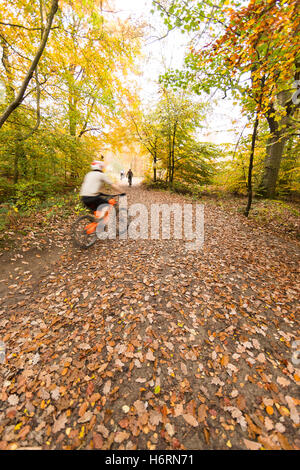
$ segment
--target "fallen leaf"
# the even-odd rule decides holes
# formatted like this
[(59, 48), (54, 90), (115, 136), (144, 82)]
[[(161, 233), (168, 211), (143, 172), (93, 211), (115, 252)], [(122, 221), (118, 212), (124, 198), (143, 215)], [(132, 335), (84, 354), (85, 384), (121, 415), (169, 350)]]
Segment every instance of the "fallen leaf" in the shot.
[(174, 413), (175, 417), (181, 416), (183, 413), (183, 405), (181, 404), (176, 404), (174, 408)]
[(94, 448), (97, 449), (101, 449), (103, 445), (103, 440), (101, 435), (95, 432), (93, 432), (93, 438)]
[(285, 398), (289, 407), (290, 411), (290, 417), (293, 422), (297, 425), (298, 425), (300, 421), (298, 413), (292, 397), (288, 396), (285, 396)]
[(66, 424), (67, 420), (67, 418), (66, 413), (63, 413), (57, 420), (56, 419), (52, 428), (52, 431), (54, 434), (58, 432), (64, 428)]
[(265, 355), (262, 353), (261, 353), (257, 356), (257, 360), (262, 363), (265, 363), (266, 361)]
[(19, 399), (18, 395), (14, 394), (13, 394), (9, 396), (7, 400), (10, 405), (14, 406), (18, 404), (19, 403)]
[(196, 427), (198, 426), (198, 422), (192, 415), (188, 414), (183, 414), (183, 418), (184, 418), (186, 422), (192, 426)]
[(198, 420), (200, 423), (204, 421), (205, 421), (207, 415), (206, 411), (207, 413), (207, 406), (205, 404), (201, 404), (198, 409)]
[(118, 443), (122, 443), (124, 440), (129, 438), (130, 434), (128, 432), (124, 431), (118, 431), (120, 432), (116, 432), (114, 439), (114, 441)]
[(103, 388), (103, 394), (105, 395), (109, 394), (111, 387), (111, 380), (108, 380), (105, 384)]
[(145, 406), (144, 402), (140, 400), (136, 400), (134, 403), (134, 407), (135, 407), (138, 414), (141, 414), (145, 412)]
[(84, 423), (90, 421), (93, 415), (94, 414), (90, 411), (87, 411), (78, 421), (78, 423)]
[(228, 355), (224, 355), (221, 360), (221, 365), (225, 367), (228, 365), (229, 361), (229, 357)]
[(80, 407), (78, 413), (81, 418), (85, 413), (89, 405), (88, 402), (84, 402)]
[(168, 433), (172, 438), (175, 433), (174, 426), (169, 423), (166, 423), (165, 427)]
[(252, 441), (249, 440), (244, 438), (243, 440), (248, 450), (259, 450), (261, 447), (261, 443), (256, 442)]
[(266, 417), (264, 423), (267, 430), (267, 431), (271, 431), (274, 427), (274, 425), (272, 421), (269, 417)]
[(184, 375), (187, 375), (188, 373), (186, 365), (183, 363), (181, 363), (181, 369)]
[(101, 424), (97, 426), (97, 431), (101, 433), (105, 439), (106, 438), (109, 436), (109, 430), (102, 424)]
[(162, 422), (162, 414), (159, 412), (155, 410), (151, 410), (149, 414), (149, 421), (151, 425), (156, 426), (161, 422)]
[(146, 355), (146, 359), (150, 361), (155, 361), (155, 355), (154, 357), (153, 353), (151, 349), (149, 349)]
[(277, 379), (277, 383), (283, 387), (285, 387), (289, 385), (290, 383), (291, 382), (283, 377), (278, 377)]

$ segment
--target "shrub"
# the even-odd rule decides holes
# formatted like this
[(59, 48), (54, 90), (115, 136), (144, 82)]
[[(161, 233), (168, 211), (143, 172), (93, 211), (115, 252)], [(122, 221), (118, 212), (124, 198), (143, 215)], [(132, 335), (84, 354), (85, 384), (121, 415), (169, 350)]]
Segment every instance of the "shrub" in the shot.
[(4, 177), (0, 177), (0, 203), (6, 202), (7, 201), (13, 198), (15, 194), (15, 189), (14, 185), (12, 181)]
[(38, 206), (47, 196), (47, 184), (36, 181), (21, 181), (15, 185), (16, 192), (15, 193), (15, 203), (17, 207), (23, 210), (30, 210)]

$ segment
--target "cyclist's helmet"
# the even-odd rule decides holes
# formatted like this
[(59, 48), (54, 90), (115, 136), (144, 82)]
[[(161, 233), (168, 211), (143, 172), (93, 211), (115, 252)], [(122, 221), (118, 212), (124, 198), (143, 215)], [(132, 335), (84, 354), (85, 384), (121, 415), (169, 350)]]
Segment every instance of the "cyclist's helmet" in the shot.
[(93, 170), (97, 170), (104, 171), (105, 167), (105, 165), (103, 161), (95, 160), (94, 160), (91, 165), (91, 169)]

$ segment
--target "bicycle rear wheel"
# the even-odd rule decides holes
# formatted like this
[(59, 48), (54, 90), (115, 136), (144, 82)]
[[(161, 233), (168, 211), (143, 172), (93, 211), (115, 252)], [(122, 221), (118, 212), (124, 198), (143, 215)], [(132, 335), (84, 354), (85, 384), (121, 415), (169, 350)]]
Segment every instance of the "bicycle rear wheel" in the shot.
[[(95, 218), (90, 215), (85, 215), (78, 218), (74, 223), (72, 227), (72, 234), (75, 244), (81, 248), (85, 248), (86, 249), (94, 245), (97, 240)], [(92, 225), (95, 224), (95, 226)]]

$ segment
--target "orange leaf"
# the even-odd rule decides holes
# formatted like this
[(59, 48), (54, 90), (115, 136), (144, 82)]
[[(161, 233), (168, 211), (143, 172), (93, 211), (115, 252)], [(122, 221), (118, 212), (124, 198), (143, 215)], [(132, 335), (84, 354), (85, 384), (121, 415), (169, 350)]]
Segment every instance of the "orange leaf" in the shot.
[(101, 449), (103, 445), (103, 440), (100, 434), (99, 434), (95, 432), (93, 434), (93, 438), (94, 448), (97, 449)]
[(203, 404), (201, 404), (198, 409), (198, 420), (199, 422), (203, 422), (205, 419), (206, 418), (206, 414), (207, 406)]
[(227, 366), (229, 362), (229, 357), (226, 355), (224, 355), (221, 360), (221, 365), (223, 366)]
[(86, 402), (84, 402), (81, 406), (78, 413), (81, 418), (85, 413), (88, 406), (88, 403)]

